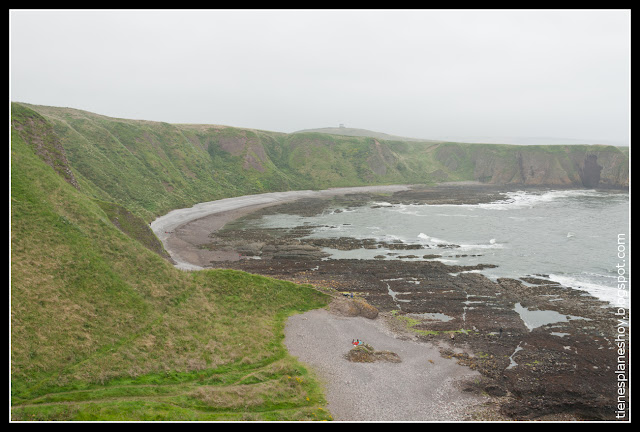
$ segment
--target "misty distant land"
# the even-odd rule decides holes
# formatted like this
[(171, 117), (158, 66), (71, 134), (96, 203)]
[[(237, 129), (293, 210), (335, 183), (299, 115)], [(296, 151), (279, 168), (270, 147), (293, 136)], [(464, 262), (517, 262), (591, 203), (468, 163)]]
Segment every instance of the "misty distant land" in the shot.
[(495, 144), (534, 145), (589, 145), (593, 144), (610, 145), (618, 147), (628, 147), (628, 143), (621, 140), (607, 139), (589, 139), (546, 137), (510, 137), (506, 136), (502, 137), (490, 136), (437, 136), (429, 139), (400, 136), (358, 128), (352, 128), (341, 125), (337, 127), (330, 127), (307, 129), (297, 131), (292, 133), (298, 133), (315, 132), (335, 135), (369, 137), (387, 140), (426, 142), (449, 142), (472, 143)]

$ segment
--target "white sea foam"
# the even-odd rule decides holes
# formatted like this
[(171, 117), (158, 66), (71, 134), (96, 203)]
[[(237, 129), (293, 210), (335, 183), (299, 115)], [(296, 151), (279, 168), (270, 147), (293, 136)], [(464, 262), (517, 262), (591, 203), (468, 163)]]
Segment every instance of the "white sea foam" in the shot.
[(422, 233), (421, 233), (416, 236), (430, 245), (437, 245), (442, 244), (447, 245), (451, 245), (455, 244), (446, 240), (445, 240), (430, 236), (426, 234)]
[(462, 244), (458, 246), (461, 246), (457, 249), (465, 251), (477, 249), (500, 249), (504, 248), (504, 244), (497, 243), (493, 242), (495, 243), (483, 244)]
[(469, 214), (452, 214), (442, 213), (438, 213), (437, 216), (448, 217), (459, 217), (472, 218), (476, 218), (480, 217), (479, 215)]
[(546, 203), (561, 199), (579, 197), (584, 197), (597, 196), (599, 192), (592, 190), (554, 190), (540, 193), (525, 191), (506, 192), (502, 194), (506, 197), (504, 200), (499, 200), (489, 203), (483, 203), (476, 205), (480, 208), (498, 210), (506, 210), (518, 208), (530, 208), (541, 203)]
[(459, 244), (438, 238), (430, 236), (424, 233), (421, 233), (416, 236), (429, 246), (432, 247), (437, 247), (438, 245), (442, 245), (449, 246), (453, 245), (457, 246), (455, 250), (463, 250), (465, 251), (477, 249), (496, 249), (503, 248), (504, 245), (496, 242), (496, 239), (491, 239), (485, 244)]
[(450, 259), (442, 258), (434, 258), (433, 261), (437, 261), (441, 262), (445, 264), (449, 263), (452, 264), (457, 264), (458, 262), (459, 261)]
[(393, 209), (399, 213), (407, 215), (417, 216), (421, 216), (419, 213), (419, 205), (405, 204), (400, 204), (393, 207)]
[[(550, 274), (549, 276), (549, 280), (559, 283), (564, 286), (575, 289), (584, 291), (602, 300), (610, 302), (611, 304), (615, 304), (618, 299), (616, 290), (612, 289), (614, 285), (609, 286), (581, 280), (575, 277), (566, 275)], [(629, 306), (625, 304), (620, 306), (628, 307)]]

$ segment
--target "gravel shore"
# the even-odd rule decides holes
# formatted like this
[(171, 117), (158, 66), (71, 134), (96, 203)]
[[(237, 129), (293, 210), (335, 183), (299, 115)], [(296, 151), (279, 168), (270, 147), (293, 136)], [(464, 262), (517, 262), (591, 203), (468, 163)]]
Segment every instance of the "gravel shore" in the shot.
[(234, 260), (233, 256), (219, 256), (200, 247), (209, 241), (209, 235), (219, 229), (227, 223), (262, 208), (304, 198), (324, 198), (352, 193), (381, 192), (395, 192), (409, 189), (410, 185), (383, 185), (380, 186), (344, 187), (317, 191), (309, 190), (276, 192), (236, 197), (201, 203), (197, 204), (190, 208), (176, 209), (163, 216), (159, 217), (149, 225), (173, 260), (177, 268), (185, 270), (200, 270), (206, 267), (213, 261)]
[[(483, 403), (488, 399), (461, 390), (457, 384), (464, 380), (479, 378), (480, 374), (441, 356), (438, 347), (432, 344), (400, 339), (394, 336), (385, 326), (382, 317), (373, 320), (362, 317), (346, 317), (321, 309), (290, 317), (285, 328), (285, 344), (291, 354), (312, 368), (324, 385), (328, 403), (327, 408), (336, 421), (444, 421), (465, 421), (471, 407)], [(399, 355), (401, 362), (397, 363), (381, 361), (370, 363), (358, 363), (347, 360), (344, 355), (352, 348), (352, 339), (359, 339), (374, 347), (376, 351), (389, 350)]]

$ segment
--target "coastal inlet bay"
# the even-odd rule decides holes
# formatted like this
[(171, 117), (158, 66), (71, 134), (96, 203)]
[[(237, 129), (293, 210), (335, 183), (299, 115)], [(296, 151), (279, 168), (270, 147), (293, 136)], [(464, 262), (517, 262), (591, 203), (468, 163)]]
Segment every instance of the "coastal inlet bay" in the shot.
[[(172, 254), (201, 268), (231, 268), (315, 286), (344, 298), (365, 301), (378, 311), (374, 320), (383, 322), (399, 338), (438, 348), (443, 359), (452, 359), (478, 374), (474, 379), (457, 384), (464, 393), (493, 397), (493, 410), (508, 419), (551, 419), (607, 420), (616, 418), (617, 386), (614, 371), (619, 359), (616, 340), (621, 309), (617, 308), (620, 235), (627, 243), (629, 195), (626, 191), (582, 189), (508, 189), (475, 183), (406, 187), (390, 190), (351, 190), (345, 193), (314, 194), (216, 213), (179, 225), (163, 233)], [(319, 370), (344, 361), (338, 348), (306, 358), (306, 350), (299, 351), (300, 359)], [(292, 343), (313, 341), (320, 336), (312, 327), (302, 325)], [(335, 393), (351, 391), (349, 385), (327, 378)], [(354, 334), (340, 334), (346, 351)]]

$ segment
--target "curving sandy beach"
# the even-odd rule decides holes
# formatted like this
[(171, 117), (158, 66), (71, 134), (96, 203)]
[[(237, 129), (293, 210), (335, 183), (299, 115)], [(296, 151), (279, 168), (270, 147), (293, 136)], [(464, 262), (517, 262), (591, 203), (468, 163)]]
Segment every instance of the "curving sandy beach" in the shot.
[(393, 192), (410, 189), (410, 185), (391, 185), (387, 186), (372, 186), (335, 188), (318, 191), (309, 190), (277, 192), (242, 196), (195, 204), (192, 208), (176, 209), (154, 220), (150, 226), (178, 267), (185, 270), (199, 270), (205, 268), (211, 261), (232, 260), (237, 257), (230, 255), (221, 256), (219, 252), (208, 251), (199, 246), (208, 242), (209, 234), (219, 229), (228, 222), (243, 216), (264, 207), (275, 205), (304, 198), (325, 198), (352, 193), (367, 192)]

